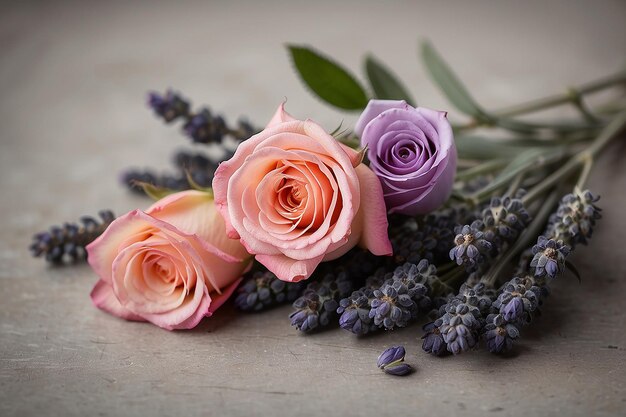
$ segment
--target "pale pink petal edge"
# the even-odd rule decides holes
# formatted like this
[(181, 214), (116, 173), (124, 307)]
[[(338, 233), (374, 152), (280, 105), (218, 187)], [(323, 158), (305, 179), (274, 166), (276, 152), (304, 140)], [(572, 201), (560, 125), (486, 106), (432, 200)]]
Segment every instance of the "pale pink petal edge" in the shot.
[(386, 207), (383, 195), (382, 187), (378, 178), (371, 169), (361, 163), (356, 169), (361, 189), (361, 193), (365, 201), (362, 201), (359, 216), (362, 223), (362, 228), (359, 245), (374, 254), (380, 256), (391, 255), (393, 251), (391, 243), (388, 236), (388, 221)]
[(108, 283), (102, 280), (98, 280), (91, 292), (90, 296), (93, 303), (96, 307), (115, 316), (132, 321), (146, 321), (145, 319), (122, 306), (115, 295), (112, 286)]
[(303, 260), (295, 260), (282, 255), (264, 255), (260, 254), (256, 256), (256, 260), (264, 265), (280, 279), (289, 282), (297, 282), (309, 278), (319, 264), (323, 260), (324, 256), (319, 256), (311, 259)]

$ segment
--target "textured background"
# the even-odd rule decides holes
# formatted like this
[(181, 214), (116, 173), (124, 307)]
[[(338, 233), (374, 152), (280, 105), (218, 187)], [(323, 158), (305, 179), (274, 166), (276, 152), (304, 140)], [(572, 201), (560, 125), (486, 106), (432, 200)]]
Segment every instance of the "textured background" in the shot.
[[(202, 2), (185, 4), (124, 2), (14, 2), (0, 5), (0, 382), (0, 416), (53, 415), (335, 415), (615, 415), (626, 409), (626, 314), (623, 309), (626, 286), (624, 258), (626, 169), (624, 144), (614, 144), (597, 165), (589, 185), (603, 196), (604, 217), (591, 246), (579, 249), (573, 258), (583, 275), (582, 285), (569, 278), (558, 281), (541, 318), (523, 334), (523, 339), (509, 358), (494, 357), (483, 351), (439, 360), (421, 353), (418, 326), (359, 340), (339, 329), (304, 337), (288, 326), (289, 306), (260, 315), (237, 315), (229, 305), (193, 331), (171, 333), (146, 324), (126, 323), (92, 308), (88, 295), (96, 278), (86, 266), (58, 269), (29, 258), (26, 248), (34, 231), (108, 207), (120, 213), (149, 203), (127, 193), (118, 185), (117, 174), (127, 166), (167, 167), (172, 149), (186, 144), (175, 128), (164, 128), (144, 107), (146, 90), (175, 87), (199, 104), (206, 103), (233, 120), (243, 113), (262, 125), (286, 95), (289, 109), (295, 116), (315, 118), (331, 130), (343, 118), (348, 124), (355, 119), (325, 107), (306, 92), (293, 73), (282, 43), (310, 43), (357, 70), (363, 53), (371, 51), (388, 63), (407, 83), (421, 104), (439, 108), (449, 108), (427, 78), (416, 57), (417, 39), (428, 36), (485, 105), (499, 108), (613, 72), (626, 62), (626, 5), (623, 1), (437, 2), (289, 2)], [(404, 344), (417, 372), (404, 380), (385, 376), (374, 367), (377, 354), (389, 344)]]

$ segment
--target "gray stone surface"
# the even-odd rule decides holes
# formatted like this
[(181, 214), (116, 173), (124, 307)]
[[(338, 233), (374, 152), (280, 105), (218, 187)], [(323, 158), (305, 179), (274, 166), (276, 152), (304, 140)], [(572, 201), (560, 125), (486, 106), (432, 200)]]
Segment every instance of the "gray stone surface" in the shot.
[[(527, 331), (513, 355), (501, 359), (482, 351), (440, 360), (421, 353), (418, 326), (359, 340), (338, 329), (305, 337), (288, 326), (288, 306), (260, 315), (239, 315), (228, 305), (192, 332), (167, 332), (150, 325), (124, 322), (92, 308), (88, 295), (96, 276), (85, 266), (52, 269), (26, 252), (32, 232), (108, 206), (120, 213), (149, 203), (123, 191), (115, 176), (126, 166), (166, 166), (172, 149), (184, 143), (174, 128), (164, 128), (143, 106), (145, 91), (175, 86), (199, 103), (208, 103), (234, 120), (241, 113), (262, 124), (286, 95), (292, 114), (316, 119), (332, 130), (343, 117), (349, 124), (355, 118), (337, 113), (314, 100), (295, 79), (284, 50), (283, 42), (311, 43), (357, 69), (363, 52), (372, 51), (390, 64), (407, 82), (422, 105), (449, 108), (429, 82), (416, 58), (417, 38), (430, 37), (487, 106), (504, 106), (600, 76), (624, 65), (626, 4), (619, 1), (577, 2), (564, 1), (538, 2), (367, 2), (353, 1), (322, 4), (317, 2), (204, 2), (181, 4), (149, 2), (3, 3), (0, 7), (0, 401), (0, 415), (7, 416), (306, 415), (547, 415), (623, 415), (626, 408), (626, 315), (623, 309), (626, 287), (624, 258), (626, 169), (624, 144), (617, 144), (599, 161), (590, 186), (603, 195), (604, 218), (590, 247), (581, 248), (573, 257), (584, 278), (581, 285), (571, 277), (558, 281), (540, 319)], [(390, 344), (404, 344), (417, 372), (404, 380), (385, 376), (374, 367), (377, 353)]]

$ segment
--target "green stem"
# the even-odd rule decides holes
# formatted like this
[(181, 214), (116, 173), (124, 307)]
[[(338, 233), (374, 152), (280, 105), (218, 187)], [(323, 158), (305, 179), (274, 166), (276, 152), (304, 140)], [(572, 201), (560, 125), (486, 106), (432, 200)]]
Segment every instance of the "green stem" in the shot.
[(471, 168), (469, 168), (457, 173), (456, 178), (457, 181), (464, 180), (478, 176), (483, 174), (492, 172), (505, 166), (507, 162), (505, 159), (495, 159), (480, 164)]
[(523, 202), (526, 204), (533, 201), (555, 185), (567, 178), (590, 159), (593, 160), (602, 149), (626, 127), (626, 110), (618, 114), (601, 132), (591, 145), (571, 158), (569, 161), (543, 180), (523, 197)]
[(500, 257), (480, 281), (490, 286), (494, 285), (503, 268), (513, 261), (516, 256), (529, 246), (541, 231), (547, 221), (550, 214), (558, 201), (558, 193), (552, 192), (549, 197), (545, 200), (537, 214), (526, 229), (504, 255)]
[(443, 272), (447, 272), (453, 269), (458, 265), (454, 262), (449, 262), (440, 266), (437, 266), (437, 272), (441, 274)]
[[(563, 94), (559, 94), (531, 101), (497, 111), (492, 114), (498, 117), (508, 117), (526, 114), (565, 104), (572, 103), (571, 90)], [(573, 88), (577, 92), (579, 96), (582, 95), (594, 93), (615, 85), (626, 83), (626, 72), (623, 71), (616, 74), (593, 81)]]
[(524, 178), (524, 173), (519, 173), (513, 180), (510, 185), (505, 194), (505, 196), (513, 196), (518, 189), (521, 183)]
[(518, 175), (526, 173), (528, 171), (549, 165), (562, 159), (565, 154), (563, 149), (556, 149), (534, 158), (532, 158), (518, 165), (503, 173), (488, 185), (469, 197), (469, 199), (473, 204), (478, 205), (487, 198), (491, 196), (491, 194), (505, 186)]
[(597, 123), (599, 120), (591, 111), (586, 104), (582, 95), (579, 91), (572, 88), (573, 89), (568, 90), (572, 97), (572, 103), (581, 114), (583, 118), (585, 118), (588, 122), (593, 123)]
[(577, 182), (576, 187), (580, 190), (584, 189), (584, 186), (587, 181), (593, 165), (593, 159), (589, 158), (584, 162), (583, 167), (580, 176)]
[[(626, 70), (619, 73), (596, 80), (576, 87), (570, 88), (563, 94), (558, 94), (527, 102), (507, 108), (488, 113), (497, 122), (500, 120), (501, 127), (516, 130), (519, 128), (532, 128), (531, 130), (543, 128), (542, 126), (529, 124), (508, 120), (507, 118), (536, 112), (560, 105), (567, 104), (579, 105), (582, 96), (588, 94), (594, 93), (619, 84), (626, 84)], [(460, 132), (486, 125), (484, 122), (474, 120), (464, 125), (457, 125), (453, 126), (455, 132)], [(567, 126), (556, 126), (558, 130), (565, 129), (565, 131), (572, 130)], [(550, 128), (552, 125), (545, 125), (544, 128)], [(571, 94), (573, 90), (577, 93), (575, 95)], [(592, 128), (595, 126), (587, 126), (587, 128)]]
[(452, 282), (457, 279), (461, 276), (465, 274), (465, 269), (461, 267), (457, 267), (449, 271), (441, 276), (440, 279), (443, 282), (447, 283)]

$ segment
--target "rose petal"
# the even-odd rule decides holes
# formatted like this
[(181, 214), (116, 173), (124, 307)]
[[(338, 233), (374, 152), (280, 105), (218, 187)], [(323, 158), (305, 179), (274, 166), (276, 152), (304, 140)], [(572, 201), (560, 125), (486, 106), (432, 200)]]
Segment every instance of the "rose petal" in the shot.
[(230, 285), (223, 289), (221, 293), (211, 293), (211, 302), (208, 311), (209, 314), (207, 316), (211, 315), (228, 300), (237, 288), (243, 279), (241, 278), (234, 282)]
[(118, 253), (118, 249), (123, 242), (136, 235), (138, 240), (143, 240), (145, 231), (151, 225), (141, 218), (140, 210), (135, 210), (119, 217), (111, 223), (101, 235), (86, 247), (88, 263), (100, 278), (106, 282), (111, 283), (112, 269), (112, 264), (114, 259)]
[(92, 290), (90, 296), (94, 305), (98, 308), (120, 318), (132, 321), (146, 321), (145, 319), (122, 306), (119, 302), (113, 291), (113, 287), (107, 282), (103, 280), (99, 280)]
[(323, 260), (324, 255), (310, 259), (300, 260), (295, 260), (283, 255), (268, 255), (260, 254), (256, 256), (256, 260), (263, 264), (281, 280), (291, 282), (297, 282), (309, 278), (319, 264)]
[[(370, 100), (357, 121), (354, 130), (357, 136), (362, 137), (364, 129), (369, 123), (372, 120), (384, 111), (394, 108), (411, 108), (404, 100)], [(362, 146), (366, 146), (365, 145), (362, 141)]]
[[(360, 213), (362, 217), (362, 232), (360, 237), (359, 246), (363, 247), (375, 255), (383, 256), (392, 254), (392, 247), (388, 235), (388, 222), (385, 204), (382, 199), (373, 198), (362, 202)], [(362, 164), (355, 169), (358, 176), (361, 189), (361, 194), (366, 196), (375, 195), (379, 195), (382, 191), (381, 184), (374, 172), (366, 166)]]
[(225, 232), (225, 222), (217, 210), (210, 194), (195, 190), (188, 190), (169, 195), (152, 205), (146, 212), (150, 216), (170, 224), (180, 231), (190, 235), (196, 235), (211, 245), (210, 251), (215, 252), (213, 248), (232, 257), (232, 261), (248, 259), (249, 254), (238, 241), (228, 238)]
[(457, 156), (456, 149), (453, 148), (451, 152), (450, 157), (445, 167), (435, 180), (435, 183), (430, 191), (419, 196), (404, 204), (392, 208), (388, 213), (397, 213), (409, 215), (426, 214), (440, 207), (449, 197), (452, 191), (452, 186), (455, 177)]
[(239, 238), (237, 231), (232, 227), (227, 197), (229, 186), (229, 182), (234, 173), (241, 167), (247, 157), (252, 154), (259, 145), (268, 138), (273, 136), (282, 132), (289, 132), (297, 134), (304, 134), (304, 121), (294, 120), (274, 125), (267, 128), (238, 145), (234, 155), (227, 161), (220, 163), (214, 175), (212, 185), (216, 207), (224, 218), (227, 233), (230, 238)]
[(273, 126), (288, 122), (295, 121), (296, 119), (292, 117), (289, 113), (284, 110), (285, 102), (282, 102), (279, 106), (272, 118), (267, 124), (266, 129)]

